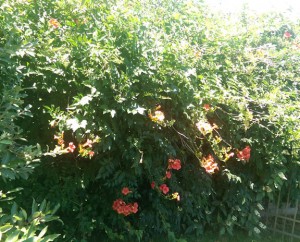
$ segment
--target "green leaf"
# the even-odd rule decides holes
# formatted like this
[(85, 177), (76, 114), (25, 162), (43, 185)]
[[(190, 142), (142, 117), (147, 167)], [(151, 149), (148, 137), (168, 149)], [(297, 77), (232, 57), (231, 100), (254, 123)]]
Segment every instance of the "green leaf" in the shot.
[(31, 213), (32, 215), (35, 214), (38, 208), (38, 204), (36, 202), (34, 198), (32, 204)]
[(279, 172), (278, 175), (282, 180), (287, 180), (287, 179), (283, 172)]
[(74, 118), (72, 119), (68, 119), (66, 122), (66, 123), (68, 127), (69, 128), (73, 130), (74, 133), (79, 127), (80, 129), (80, 125), (78, 119)]
[(0, 140), (0, 144), (12, 145), (13, 143), (13, 141), (11, 140)]
[(31, 223), (31, 224), (28, 230), (27, 231), (27, 238), (31, 237), (35, 235), (36, 227), (34, 223)]
[(11, 180), (14, 180), (16, 178), (16, 174), (13, 169), (9, 168), (2, 168), (4, 167), (0, 168), (0, 172), (2, 176)]
[(23, 221), (23, 218), (19, 216), (15, 215), (13, 215), (13, 218), (18, 221)]
[(86, 120), (82, 120), (80, 123), (79, 120), (75, 118), (71, 118), (73, 119), (68, 119), (66, 122), (66, 123), (68, 127), (69, 128), (73, 130), (74, 133), (77, 129), (82, 128), (86, 128), (87, 122)]
[(37, 241), (36, 236), (32, 237), (31, 237), (24, 240), (21, 241), (23, 242), (38, 242), (38, 239)]
[(42, 238), (45, 234), (47, 232), (48, 226), (46, 226), (46, 227), (42, 229), (38, 236), (38, 238)]
[(60, 204), (57, 204), (51, 212), (52, 215), (56, 213), (60, 207)]
[(0, 231), (1, 233), (5, 233), (8, 232), (12, 227), (13, 229), (13, 225), (9, 224), (7, 224), (5, 225), (0, 227)]
[(5, 152), (4, 156), (3, 154), (2, 163), (3, 165), (7, 164), (10, 160), (11, 156), (10, 152)]
[(23, 188), (19, 187), (17, 188), (16, 188), (7, 192), (7, 194), (15, 193), (23, 190)]
[(89, 104), (89, 102), (94, 98), (92, 96), (88, 95), (83, 97), (82, 97), (80, 101), (74, 105), (79, 105), (84, 106), (88, 104)]
[(115, 110), (111, 110), (110, 114), (111, 112), (111, 116), (113, 119), (116, 114), (116, 111)]
[(225, 231), (225, 227), (222, 227), (219, 233), (220, 235), (224, 235), (226, 230)]
[(25, 220), (27, 220), (27, 212), (22, 208), (21, 207), (21, 212)]
[(38, 211), (32, 214), (32, 219), (35, 219), (41, 216), (42, 212), (40, 211)]
[(53, 234), (51, 235), (46, 236), (39, 242), (46, 242), (53, 241), (61, 235), (59, 234)]
[(46, 216), (42, 219), (40, 220), (43, 222), (51, 222), (49, 221), (59, 220), (59, 217), (57, 216), (50, 216), (48, 215)]
[(12, 208), (11, 209), (11, 214), (12, 218), (16, 213), (17, 215), (17, 205), (14, 201)]
[(43, 200), (39, 208), (39, 211), (42, 212), (43, 212), (46, 206), (46, 200)]
[(5, 242), (17, 242), (19, 241), (19, 237), (20, 231), (16, 230), (10, 234), (6, 239)]

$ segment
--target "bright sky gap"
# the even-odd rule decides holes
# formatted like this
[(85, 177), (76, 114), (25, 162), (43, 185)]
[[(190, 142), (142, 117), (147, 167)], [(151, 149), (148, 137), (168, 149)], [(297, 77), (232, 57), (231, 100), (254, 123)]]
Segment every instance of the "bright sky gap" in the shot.
[(281, 13), (287, 16), (292, 19), (300, 18), (300, 0), (205, 0), (205, 3), (214, 9), (218, 11), (234, 13), (240, 12), (245, 5), (251, 11), (259, 13), (264, 13), (272, 11)]

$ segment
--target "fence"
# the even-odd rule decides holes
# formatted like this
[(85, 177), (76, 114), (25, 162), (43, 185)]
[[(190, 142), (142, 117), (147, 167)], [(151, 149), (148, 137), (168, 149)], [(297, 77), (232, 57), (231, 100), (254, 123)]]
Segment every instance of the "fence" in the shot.
[(287, 241), (296, 242), (300, 241), (300, 207), (299, 196), (295, 199), (291, 199), (291, 191), (288, 191), (287, 197), (283, 197), (281, 192), (279, 193), (276, 204), (269, 202), (266, 212), (266, 222), (267, 228), (275, 234), (278, 234), (281, 238), (282, 241)]

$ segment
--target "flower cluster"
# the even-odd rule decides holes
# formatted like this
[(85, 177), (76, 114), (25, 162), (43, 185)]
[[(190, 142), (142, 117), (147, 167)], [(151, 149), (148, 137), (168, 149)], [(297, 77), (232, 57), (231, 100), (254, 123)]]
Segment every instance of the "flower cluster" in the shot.
[(172, 160), (174, 159), (169, 159), (168, 162), (168, 169), (180, 170), (181, 168), (181, 161), (178, 159)]
[(218, 128), (219, 127), (215, 124), (213, 124), (213, 126), (209, 123), (205, 121), (201, 120), (197, 123), (196, 122), (196, 126), (200, 132), (204, 135), (211, 133), (212, 133), (213, 130)]
[(126, 202), (121, 199), (118, 199), (113, 202), (113, 207), (112, 205), (113, 210), (117, 212), (119, 214), (124, 214), (122, 215), (127, 216), (133, 213), (135, 213), (134, 214), (138, 212), (138, 204), (137, 202), (133, 203), (126, 204)]
[(85, 143), (81, 144), (79, 144), (79, 154), (83, 157), (89, 157), (89, 158), (93, 157), (95, 153), (92, 149), (93, 144), (99, 142), (99, 137), (97, 136), (96, 138), (92, 140), (88, 139), (87, 139)]
[(165, 117), (164, 113), (161, 111), (158, 110), (154, 112), (154, 115), (151, 114), (153, 113), (149, 113), (149, 115), (150, 119), (154, 122), (160, 123), (164, 121)]
[[(65, 148), (64, 133), (62, 130), (61, 134), (55, 135), (54, 134), (54, 139), (57, 140), (57, 144), (59, 145), (56, 145), (54, 150), (46, 154), (54, 156), (69, 153), (74, 153), (76, 149), (75, 143), (71, 142), (67, 145), (69, 146)], [(101, 139), (97, 136), (92, 139), (87, 139), (84, 143), (80, 143), (78, 152), (80, 156), (92, 158), (93, 157), (95, 153), (92, 149), (92, 147), (94, 143), (98, 143), (100, 140)]]
[(239, 151), (238, 151), (237, 155), (238, 159), (242, 160), (240, 161), (245, 161), (245, 162), (249, 161), (250, 157), (250, 154), (251, 150), (250, 146), (246, 146), (243, 150)]
[[(164, 179), (171, 179), (172, 175), (171, 170), (180, 170), (181, 168), (181, 161), (178, 159), (169, 159), (168, 161), (168, 165)], [(162, 184), (158, 187), (161, 192), (166, 195), (167, 194), (169, 193), (170, 189), (166, 183)], [(178, 193), (174, 193), (171, 195), (167, 196), (167, 198), (172, 199), (176, 199), (178, 202), (180, 199), (180, 197)], [(156, 185), (157, 184), (153, 181), (152, 180), (151, 187), (153, 189), (155, 189)]]
[(161, 184), (163, 185), (160, 185), (159, 189), (165, 194), (167, 194), (169, 191), (169, 187), (165, 184)]
[(69, 143), (67, 148), (65, 148), (64, 133), (63, 131), (62, 133), (58, 135), (54, 135), (54, 139), (57, 140), (57, 144), (59, 145), (56, 145), (54, 151), (53, 149), (53, 153), (58, 154), (73, 153), (75, 151), (76, 147), (73, 142), (71, 142)]
[(202, 167), (204, 167), (207, 173), (212, 174), (216, 171), (220, 170), (219, 169), (218, 164), (215, 162), (213, 157), (211, 156), (213, 155), (208, 155), (205, 159), (204, 157), (201, 163)]
[[(162, 193), (166, 195), (168, 192), (169, 194), (170, 189), (169, 188), (166, 184), (161, 184), (163, 185), (160, 185), (159, 189)], [(176, 193), (173, 193), (167, 196), (166, 197), (172, 200), (175, 200), (180, 201), (180, 196), (178, 192), (174, 192)], [(154, 189), (155, 185), (155, 184), (153, 181), (151, 184), (152, 189)]]
[[(138, 211), (138, 204), (137, 202), (125, 204), (127, 203), (120, 198), (113, 202), (113, 207), (112, 205), (113, 210), (117, 212), (118, 214), (122, 214), (125, 216), (127, 216), (133, 213), (137, 213)], [(132, 191), (127, 187), (123, 187), (121, 191), (121, 193), (125, 196), (126, 196), (130, 193), (132, 193)]]

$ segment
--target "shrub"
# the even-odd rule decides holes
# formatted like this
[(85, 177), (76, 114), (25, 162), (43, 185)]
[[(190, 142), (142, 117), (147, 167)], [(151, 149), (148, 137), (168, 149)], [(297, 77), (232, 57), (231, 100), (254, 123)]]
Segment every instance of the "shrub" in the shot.
[[(3, 12), (11, 6), (3, 4), (1, 5), (0, 32), (0, 46), (1, 50), (0, 57), (0, 91), (1, 95), (0, 104), (0, 200), (0, 241), (53, 241), (59, 234), (53, 234), (44, 236), (47, 230), (46, 222), (59, 219), (54, 214), (58, 208), (58, 204), (54, 210), (50, 210), (50, 205), (45, 200), (40, 204), (33, 202), (31, 215), (24, 208), (19, 208), (17, 204), (12, 201), (22, 198), (20, 183), (20, 179), (28, 179), (29, 175), (33, 173), (34, 169), (39, 163), (39, 158), (42, 154), (40, 145), (29, 145), (24, 137), (23, 131), (19, 123), (32, 116), (31, 110), (32, 104), (24, 105), (24, 99), (26, 99), (26, 89), (23, 84), (23, 80), (24, 76), (21, 70), (26, 66), (22, 66), (19, 59), (15, 57), (20, 50), (17, 46), (16, 32), (9, 24), (5, 23), (11, 12), (3, 14)], [(15, 187), (13, 184), (13, 180), (17, 180)], [(18, 55), (22, 55), (20, 51)]]
[[(89, 240), (101, 237), (111, 240), (151, 240), (154, 234), (167, 237), (172, 241), (192, 235), (200, 236), (207, 230), (232, 233), (238, 224), (252, 234), (258, 234), (264, 227), (259, 216), (266, 198), (273, 199), (277, 191), (283, 188), (288, 180), (291, 184), (299, 183), (297, 176), (289, 174), (292, 166), (299, 171), (298, 156), (291, 147), (298, 145), (298, 86), (299, 76), (297, 71), (299, 54), (296, 26), (277, 16), (254, 17), (243, 14), (238, 22), (229, 17), (212, 15), (202, 4), (183, 1), (99, 1), (52, 1), (40, 0), (31, 2), (9, 1), (1, 6), (2, 39), (8, 55), (17, 65), (9, 74), (20, 73), (22, 78), (18, 81), (27, 95), (19, 99), (32, 106), (32, 116), (19, 121), (18, 125), (25, 130), (30, 144), (40, 143), (43, 148), (42, 163), (23, 185), (25, 191), (23, 203), (28, 205), (31, 196), (61, 204), (59, 215), (66, 225), (55, 228), (67, 238), (78, 238)], [(269, 34), (274, 28), (277, 34)]]

